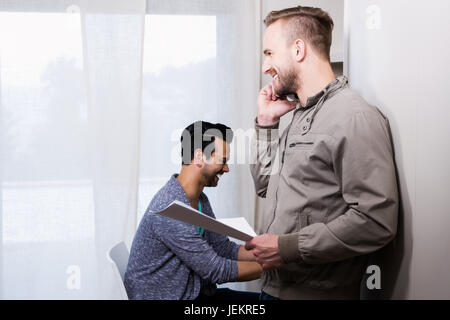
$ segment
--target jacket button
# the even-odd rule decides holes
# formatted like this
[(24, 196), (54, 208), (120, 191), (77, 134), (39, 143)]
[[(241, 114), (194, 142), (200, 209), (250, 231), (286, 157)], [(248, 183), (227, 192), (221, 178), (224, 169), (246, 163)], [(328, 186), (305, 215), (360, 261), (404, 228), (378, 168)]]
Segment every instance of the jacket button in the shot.
[(308, 126), (304, 126), (303, 129), (305, 132), (308, 128)]
[(311, 121), (311, 118), (307, 118), (306, 121), (308, 123), (312, 122)]

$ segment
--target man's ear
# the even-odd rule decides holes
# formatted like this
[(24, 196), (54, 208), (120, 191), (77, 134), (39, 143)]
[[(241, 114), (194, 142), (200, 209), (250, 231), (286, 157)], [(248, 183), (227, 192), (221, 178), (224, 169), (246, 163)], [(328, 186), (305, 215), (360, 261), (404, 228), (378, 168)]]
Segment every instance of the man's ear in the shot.
[(196, 166), (200, 168), (203, 167), (204, 162), (203, 153), (201, 149), (196, 149), (194, 152), (194, 157), (193, 162)]
[(295, 57), (295, 61), (300, 62), (301, 62), (305, 59), (306, 55), (306, 43), (301, 39), (297, 39), (294, 44)]

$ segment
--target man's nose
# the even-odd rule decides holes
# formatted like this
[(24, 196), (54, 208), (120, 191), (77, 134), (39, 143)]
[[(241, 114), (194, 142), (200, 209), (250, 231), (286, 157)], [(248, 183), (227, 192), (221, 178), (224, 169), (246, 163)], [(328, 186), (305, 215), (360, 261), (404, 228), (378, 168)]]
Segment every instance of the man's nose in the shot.
[(262, 67), (262, 73), (265, 74), (270, 73), (270, 72), (272, 68), (272, 66), (266, 62), (265, 61)]
[(229, 169), (228, 164), (225, 164), (223, 167), (223, 172), (229, 172)]

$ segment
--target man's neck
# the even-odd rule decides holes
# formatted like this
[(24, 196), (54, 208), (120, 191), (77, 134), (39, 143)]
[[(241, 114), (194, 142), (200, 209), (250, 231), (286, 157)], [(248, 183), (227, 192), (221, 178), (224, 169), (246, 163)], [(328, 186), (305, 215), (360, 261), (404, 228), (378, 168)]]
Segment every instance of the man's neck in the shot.
[(199, 173), (193, 170), (187, 166), (183, 166), (181, 171), (177, 178), (181, 185), (189, 201), (193, 207), (197, 207), (199, 197), (203, 190), (204, 185), (199, 178)]
[(331, 82), (335, 80), (336, 78), (330, 64), (327, 62), (322, 62), (314, 65), (313, 67), (307, 68), (302, 72), (303, 78), (301, 82), (302, 84), (301, 88), (297, 92), (300, 102), (303, 107), (306, 105), (308, 98), (313, 97), (328, 86)]

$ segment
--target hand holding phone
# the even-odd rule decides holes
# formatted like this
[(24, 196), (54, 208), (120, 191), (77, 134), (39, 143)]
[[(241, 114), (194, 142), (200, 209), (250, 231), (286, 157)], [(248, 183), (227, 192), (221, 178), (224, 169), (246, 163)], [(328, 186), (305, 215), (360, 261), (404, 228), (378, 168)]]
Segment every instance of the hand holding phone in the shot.
[(276, 94), (274, 87), (274, 83), (273, 82), (261, 89), (260, 93), (259, 93), (257, 102), (258, 108), (258, 124), (264, 126), (272, 125), (279, 121), (282, 116), (286, 114), (295, 109), (297, 102), (295, 101), (287, 101), (288, 97), (281, 97)]

